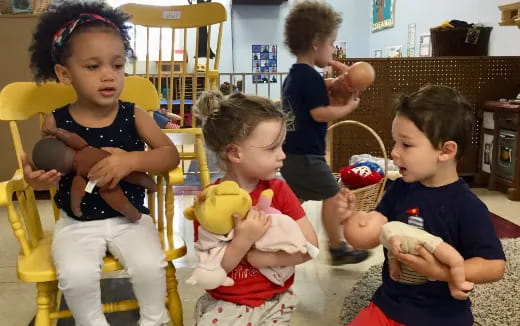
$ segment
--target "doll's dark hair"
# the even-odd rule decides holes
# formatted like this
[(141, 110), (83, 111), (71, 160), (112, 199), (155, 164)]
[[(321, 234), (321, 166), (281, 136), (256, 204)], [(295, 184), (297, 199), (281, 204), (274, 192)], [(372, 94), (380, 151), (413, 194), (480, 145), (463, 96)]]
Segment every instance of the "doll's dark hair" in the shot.
[(447, 141), (454, 141), (457, 145), (457, 149), (456, 160), (460, 159), (464, 153), (471, 144), (474, 124), (474, 114), (472, 106), (460, 92), (453, 88), (447, 86), (433, 85), (428, 85), (409, 95), (401, 95), (396, 102), (395, 106), (397, 115), (406, 117), (412, 121), (416, 126), (420, 130), (425, 134), (435, 148), (439, 148)]
[(287, 117), (280, 107), (267, 98), (251, 95), (246, 95), (242, 93), (235, 93), (225, 98), (219, 91), (204, 91), (200, 96), (193, 108), (193, 114), (202, 121), (202, 128), (206, 145), (215, 153), (219, 156), (221, 162), (226, 160), (225, 155), (229, 145), (238, 143), (246, 139), (261, 122), (271, 120), (280, 120), (284, 128), (280, 131), (285, 134), (285, 126)]
[(304, 53), (311, 48), (313, 41), (318, 40), (324, 40), (337, 30), (342, 21), (340, 13), (336, 11), (328, 4), (320, 1), (312, 0), (308, 0), (296, 4), (291, 10), (288, 15), (285, 22), (285, 43), (292, 54), (297, 55)]
[[(130, 44), (130, 37), (128, 33), (130, 26), (125, 24), (131, 16), (118, 9), (113, 8), (101, 2), (69, 1), (58, 4), (51, 5), (45, 13), (41, 15), (39, 22), (35, 29), (29, 51), (31, 56), (30, 65), (34, 78), (37, 82), (52, 81), (58, 81), (57, 77), (54, 71), (55, 64), (65, 64), (67, 59), (72, 55), (71, 50), (71, 41), (79, 34), (86, 31), (99, 30), (115, 34), (120, 36), (125, 48), (126, 56), (132, 59), (136, 58)], [(53, 41), (55, 33), (67, 23), (76, 19), (83, 13), (98, 15), (107, 20), (108, 22), (96, 20), (82, 24), (75, 28), (70, 36), (59, 49), (53, 48)]]

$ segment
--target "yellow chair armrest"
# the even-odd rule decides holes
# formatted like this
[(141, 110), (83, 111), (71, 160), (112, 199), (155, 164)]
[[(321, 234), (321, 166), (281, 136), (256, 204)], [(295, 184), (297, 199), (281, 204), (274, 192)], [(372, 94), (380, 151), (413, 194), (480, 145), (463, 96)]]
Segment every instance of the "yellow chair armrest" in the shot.
[(162, 129), (163, 132), (167, 134), (189, 134), (198, 135), (198, 134), (202, 135), (202, 129), (200, 128), (183, 128), (179, 129)]
[(167, 181), (167, 185), (170, 186), (182, 184), (184, 181), (184, 174), (181, 166), (178, 167), (169, 171), (168, 172), (165, 176), (165, 177)]
[(0, 183), (0, 206), (5, 207), (12, 203), (12, 199), (13, 193), (17, 191), (24, 191), (27, 185), (24, 180), (22, 174), (17, 170), (11, 179)]

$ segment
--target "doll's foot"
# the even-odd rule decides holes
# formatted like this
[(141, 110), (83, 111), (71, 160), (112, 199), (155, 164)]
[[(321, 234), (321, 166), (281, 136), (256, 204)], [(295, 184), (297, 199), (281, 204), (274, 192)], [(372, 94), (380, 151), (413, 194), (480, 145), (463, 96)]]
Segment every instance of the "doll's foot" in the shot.
[(329, 252), (331, 257), (331, 264), (333, 265), (354, 264), (359, 263), (367, 259), (369, 255), (367, 250), (355, 249), (349, 246), (346, 242), (342, 242), (338, 248), (329, 248)]

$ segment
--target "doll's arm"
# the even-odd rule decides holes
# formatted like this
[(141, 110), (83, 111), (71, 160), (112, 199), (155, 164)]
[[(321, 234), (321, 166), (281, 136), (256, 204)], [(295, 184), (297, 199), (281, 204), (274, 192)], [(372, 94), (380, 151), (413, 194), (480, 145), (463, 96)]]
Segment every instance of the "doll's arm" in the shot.
[(278, 213), (280, 214), (271, 214), (272, 223), (270, 227), (262, 237), (255, 242), (255, 248), (262, 251), (267, 251), (271, 252), (284, 251), (290, 254), (298, 253), (299, 252), (304, 254), (308, 253), (311, 258), (315, 258), (320, 250), (310, 243), (305, 237), (297, 222), (287, 215)]
[(266, 189), (261, 192), (257, 204), (255, 207), (259, 210), (267, 214), (280, 214), (281, 212), (273, 207), (271, 207), (272, 202), (273, 192), (271, 189)]
[(451, 294), (455, 299), (464, 300), (468, 297), (468, 292), (473, 288), (474, 284), (466, 281), (466, 278), (463, 258), (457, 250), (446, 242), (442, 242), (437, 246), (433, 252), (434, 256), (442, 263), (449, 266), (450, 272), (450, 281), (448, 282)]
[(88, 143), (80, 136), (76, 134), (60, 128), (54, 128), (52, 129), (47, 129), (43, 130), (44, 133), (55, 137), (63, 142), (68, 146), (76, 150), (80, 150), (83, 148), (88, 146)]
[(406, 253), (417, 254), (416, 249), (418, 244), (423, 245), (426, 249), (432, 253), (439, 244), (444, 241), (441, 238), (423, 230), (402, 222), (394, 221), (386, 223), (382, 228), (381, 237), (381, 242), (387, 249), (391, 249), (396, 256), (399, 252)]
[(87, 183), (83, 177), (79, 175), (75, 175), (73, 178), (72, 183), (70, 195), (71, 205), (71, 209), (75, 216), (79, 217), (82, 215), (80, 206), (85, 193), (85, 187)]
[(137, 172), (135, 171), (123, 178), (124, 181), (137, 185), (141, 186), (145, 188), (150, 192), (156, 192), (158, 188), (157, 189), (157, 185), (151, 177), (147, 174), (143, 172)]
[[(293, 253), (288, 253), (284, 251), (271, 252), (263, 251), (253, 248), (247, 254), (247, 259), (250, 264), (257, 268), (277, 266), (292, 266), (301, 264), (311, 259), (310, 255), (299, 252)], [(296, 221), (306, 240), (314, 246), (317, 247), (317, 237), (312, 225), (306, 217), (302, 217)]]
[(110, 189), (105, 187), (99, 190), (99, 194), (104, 201), (111, 207), (115, 210), (119, 212), (124, 216), (128, 217), (132, 221), (136, 221), (140, 219), (142, 214), (132, 205), (128, 199), (124, 194), (120, 186), (116, 186), (115, 188)]
[(392, 253), (393, 252), (388, 251), (388, 256), (389, 272), (391, 277), (394, 281), (398, 281), (400, 278), (401, 272), (400, 274), (401, 269), (401, 265), (400, 263)]
[[(405, 252), (408, 253), (409, 251), (402, 247), (403, 241), (402, 243), (402, 238), (398, 235), (392, 235), (388, 240), (388, 244), (390, 245), (386, 248), (394, 255), (396, 255), (401, 252)], [(404, 251), (402, 250), (405, 249)]]
[(222, 285), (225, 286), (230, 286), (234, 284), (234, 280), (226, 276), (227, 274), (221, 264), (227, 246), (229, 241), (233, 236), (233, 230), (226, 236), (216, 235), (206, 230), (200, 225), (198, 229), (199, 239), (195, 243), (194, 247), (198, 258), (198, 263), (192, 275), (186, 281), (187, 284), (197, 284), (206, 289), (213, 289)]

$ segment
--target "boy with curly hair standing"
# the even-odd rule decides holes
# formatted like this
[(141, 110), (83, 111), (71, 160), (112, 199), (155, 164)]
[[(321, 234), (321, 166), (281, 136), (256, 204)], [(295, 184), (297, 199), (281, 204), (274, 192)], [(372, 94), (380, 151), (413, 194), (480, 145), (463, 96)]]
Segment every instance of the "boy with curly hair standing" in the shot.
[(343, 215), (340, 220), (347, 217), (350, 210), (347, 191), (341, 191), (325, 159), (325, 139), (327, 128), (327, 123), (344, 117), (356, 109), (359, 104), (358, 94), (354, 93), (345, 101), (330, 98), (325, 79), (315, 70), (315, 66), (322, 68), (332, 64), (344, 66), (332, 60), (337, 30), (342, 21), (341, 15), (326, 3), (315, 1), (304, 1), (295, 5), (287, 16), (285, 24), (285, 43), (289, 49), (297, 58), (283, 84), (283, 106), (294, 118), (294, 125), (288, 129), (287, 136), (283, 149), (287, 156), (281, 171), (282, 175), (301, 201), (312, 200), (323, 201), (322, 212), (322, 222), (328, 237), (332, 265), (359, 263), (368, 257), (367, 251), (354, 249), (348, 246), (342, 234), (342, 229), (338, 223), (338, 215)]

